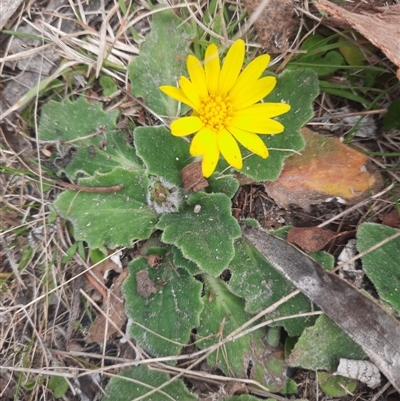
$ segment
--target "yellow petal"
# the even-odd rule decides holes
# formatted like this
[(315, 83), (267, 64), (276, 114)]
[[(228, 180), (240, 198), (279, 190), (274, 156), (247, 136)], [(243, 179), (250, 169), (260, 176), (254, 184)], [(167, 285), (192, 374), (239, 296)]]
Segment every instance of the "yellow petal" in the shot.
[(193, 116), (189, 116), (187, 117), (183, 117), (176, 120), (171, 123), (170, 127), (172, 135), (177, 136), (186, 136), (194, 133), (198, 131), (203, 128), (203, 124), (199, 117)]
[(241, 153), (238, 145), (232, 134), (225, 129), (222, 129), (218, 134), (217, 139), (218, 137), (218, 145), (222, 155), (229, 164), (233, 167), (237, 169), (241, 169), (243, 165)]
[(237, 91), (234, 97), (230, 95), (231, 100), (233, 106), (235, 110), (239, 110), (247, 107), (254, 104), (262, 99), (270, 93), (274, 88), (276, 84), (276, 78), (271, 76), (269, 77), (264, 77), (249, 84), (249, 86)]
[(189, 100), (182, 90), (182, 89), (176, 87), (170, 86), (160, 86), (159, 89), (164, 93), (170, 97), (178, 101), (187, 105), (192, 108), (194, 108), (194, 104)]
[(233, 87), (229, 93), (230, 98), (234, 98), (238, 91), (242, 91), (247, 89), (251, 83), (258, 80), (262, 73), (267, 67), (270, 60), (270, 56), (266, 54), (256, 58), (248, 64), (246, 68), (242, 71)]
[(233, 116), (230, 122), (230, 126), (236, 127), (242, 129), (246, 131), (254, 132), (260, 134), (276, 134), (280, 133), (284, 131), (284, 126), (280, 123), (274, 120), (260, 116)]
[(200, 98), (204, 98), (208, 96), (207, 82), (204, 70), (200, 61), (193, 55), (189, 55), (187, 59), (187, 67), (190, 77), (190, 79), (194, 86), (197, 88)]
[(211, 143), (216, 140), (215, 139), (216, 135), (208, 128), (204, 127), (194, 136), (191, 142), (190, 149), (190, 154), (194, 157), (200, 156), (203, 155), (208, 147), (210, 142)]
[(207, 48), (205, 54), (204, 66), (205, 70), (205, 74), (207, 82), (208, 90), (210, 94), (216, 94), (218, 89), (218, 84), (220, 73), (220, 63), (218, 49), (215, 44), (210, 44)]
[(240, 40), (235, 41), (228, 51), (222, 67), (219, 79), (218, 89), (218, 93), (222, 95), (226, 95), (230, 91), (234, 85), (238, 77), (242, 67), (244, 59), (245, 51), (245, 44), (243, 40), (239, 39)]
[(210, 177), (215, 170), (218, 162), (220, 153), (219, 150), (216, 135), (213, 135), (210, 139), (212, 140), (207, 144), (207, 148), (204, 150), (202, 162), (202, 172), (204, 177), (206, 178)]
[(259, 136), (252, 132), (245, 131), (240, 129), (236, 127), (229, 127), (227, 128), (239, 143), (253, 153), (263, 158), (267, 158), (269, 154), (268, 150), (266, 146)]
[(194, 109), (197, 110), (200, 106), (200, 100), (199, 93), (197, 89), (189, 79), (183, 76), (181, 76), (179, 80), (179, 85), (182, 90), (184, 94), (191, 102), (194, 106)]
[(255, 117), (272, 118), (278, 116), (287, 112), (291, 109), (290, 105), (283, 103), (258, 103), (243, 109), (234, 112), (234, 116), (248, 116), (253, 118)]

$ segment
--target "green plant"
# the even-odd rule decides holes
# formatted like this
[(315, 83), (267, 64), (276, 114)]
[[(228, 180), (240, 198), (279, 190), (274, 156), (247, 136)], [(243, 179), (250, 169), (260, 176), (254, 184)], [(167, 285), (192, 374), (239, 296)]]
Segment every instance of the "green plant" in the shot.
[[(270, 353), (266, 355), (263, 329), (253, 329), (249, 322), (253, 316), (292, 292), (295, 288), (274, 270), (247, 240), (241, 237), (240, 226), (231, 213), (231, 199), (238, 188), (237, 173), (224, 161), (220, 160), (206, 186), (196, 193), (185, 189), (181, 171), (196, 160), (190, 154), (190, 143), (179, 137), (174, 137), (166, 125), (138, 127), (131, 133), (117, 129), (118, 111), (104, 111), (101, 104), (90, 104), (82, 98), (73, 101), (57, 102), (51, 101), (43, 107), (39, 130), (40, 141), (53, 143), (56, 149), (52, 161), (57, 173), (78, 182), (79, 190), (62, 192), (53, 205), (60, 217), (71, 222), (75, 240), (87, 242), (94, 258), (104, 255), (104, 248), (132, 247), (135, 240), (144, 240), (142, 256), (129, 263), (129, 276), (123, 286), (127, 314), (131, 321), (130, 333), (144, 350), (155, 357), (169, 357), (169, 363), (174, 365), (174, 355), (178, 355), (196, 330), (195, 341), (210, 365), (219, 368), (227, 375), (254, 380), (260, 386), (269, 390), (293, 392), (294, 381), (286, 382), (283, 353), (273, 353), (279, 346), (275, 338), (269, 346)], [(172, 120), (188, 110), (159, 91), (159, 85), (174, 85), (180, 75), (186, 75), (184, 64), (194, 32), (170, 11), (154, 13), (150, 33), (141, 49), (141, 54), (129, 67), (133, 95), (142, 98), (149, 110), (163, 121)], [(269, 158), (263, 159), (242, 148), (243, 166), (239, 172), (256, 180), (274, 180), (280, 175), (285, 157), (305, 147), (299, 130), (312, 115), (312, 102), (318, 92), (317, 74), (309, 69), (287, 70), (276, 78), (277, 84), (266, 100), (277, 103), (283, 100), (290, 105), (290, 111), (277, 118), (285, 130), (281, 135), (262, 136), (262, 141), (270, 150)], [(178, 379), (170, 385), (167, 375), (139, 365), (111, 379), (104, 399), (124, 400), (156, 393), (161, 400), (176, 397), (177, 391), (185, 391), (185, 399), (192, 399)], [(275, 318), (309, 312), (314, 308), (301, 293), (275, 310), (271, 316)], [(275, 322), (270, 326), (283, 326), (290, 336), (304, 336), (299, 345), (312, 338), (304, 328), (314, 325), (315, 319), (296, 318)], [(313, 255), (331, 269), (334, 260), (324, 253)], [(326, 352), (326, 365), (331, 366), (336, 357), (328, 348)], [(173, 38), (168, 36), (169, 26), (177, 26)], [(158, 264), (149, 266), (149, 257), (157, 256)], [(354, 344), (345, 342), (345, 354)], [(319, 318), (315, 327), (314, 331), (322, 326)], [(226, 270), (230, 273), (230, 280), (224, 279)], [(244, 335), (240, 332), (245, 328), (249, 331)], [(198, 42), (197, 51), (202, 52)]]

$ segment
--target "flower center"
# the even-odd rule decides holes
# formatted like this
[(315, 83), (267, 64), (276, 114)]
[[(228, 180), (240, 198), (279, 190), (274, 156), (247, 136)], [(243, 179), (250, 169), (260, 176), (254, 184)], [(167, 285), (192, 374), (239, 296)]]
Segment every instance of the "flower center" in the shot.
[(224, 127), (228, 125), (231, 118), (233, 109), (229, 98), (218, 95), (211, 95), (206, 98), (201, 100), (201, 104), (198, 110), (198, 114), (205, 126), (209, 128), (213, 131), (217, 133)]

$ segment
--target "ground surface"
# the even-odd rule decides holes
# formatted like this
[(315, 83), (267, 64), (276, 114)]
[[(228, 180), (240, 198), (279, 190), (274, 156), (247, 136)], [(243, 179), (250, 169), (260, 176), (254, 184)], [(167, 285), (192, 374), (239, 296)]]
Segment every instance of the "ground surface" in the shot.
[[(120, 341), (118, 332), (103, 341), (93, 341), (92, 315), (99, 313), (94, 305), (102, 305), (103, 291), (95, 278), (109, 267), (104, 266), (94, 274), (88, 273), (89, 259), (84, 249), (68, 254), (74, 241), (68, 228), (59, 218), (48, 223), (52, 202), (63, 189), (63, 180), (48, 179), (46, 159), (51, 149), (38, 144), (36, 133), (40, 108), (51, 96), (51, 91), (37, 97), (37, 91), (26, 97), (26, 102), (13, 107), (39, 79), (51, 75), (66, 62), (72, 62), (75, 69), (91, 63), (91, 70), (74, 79), (62, 73), (55, 75), (59, 80), (53, 84), (69, 95), (86, 92), (86, 96), (101, 100), (99, 85), (95, 77), (98, 59), (93, 54), (89, 61), (77, 50), (83, 45), (76, 39), (92, 33), (94, 49), (99, 49), (106, 37), (118, 43), (120, 53), (115, 53), (124, 68), (113, 71), (118, 87), (125, 89), (126, 65), (136, 54), (137, 45), (148, 33), (148, 4), (144, 1), (137, 1), (134, 17), (130, 18), (140, 36), (133, 40), (128, 30), (119, 30), (126, 22), (123, 13), (114, 11), (108, 30), (101, 31), (102, 22), (109, 11), (118, 6), (117, 2), (77, 2), (73, 11), (69, 2), (58, 1), (44, 2), (27, 2), (17, 10), (6, 24), (5, 28), (41, 35), (44, 28), (38, 21), (52, 22), (55, 28), (46, 37), (53, 46), (51, 53), (43, 53), (44, 43), (35, 48), (27, 35), (11, 48), (7, 32), (0, 33), (1, 52), (0, 57), (2, 101), (0, 112), (14, 111), (1, 120), (0, 155), (0, 214), (0, 400), (53, 400), (59, 384), (44, 373), (47, 368), (59, 367), (70, 388), (63, 398), (70, 400), (99, 400), (109, 377), (101, 373), (102, 368), (131, 361), (136, 355), (130, 343)], [(400, 131), (384, 132), (382, 120), (387, 104), (399, 97), (399, 87), (382, 97), (373, 110), (368, 111), (375, 126), (373, 136), (368, 138), (355, 137), (350, 145), (384, 154), (367, 157), (384, 178), (380, 196), (368, 195), (351, 207), (333, 199), (328, 202), (303, 206), (293, 203), (285, 207), (276, 202), (262, 183), (244, 181), (233, 200), (232, 211), (236, 218), (255, 217), (265, 229), (276, 229), (289, 225), (304, 227), (322, 225), (337, 233), (347, 232), (347, 237), (332, 243), (325, 249), (337, 257), (347, 239), (352, 238), (358, 225), (365, 221), (390, 223), (394, 227), (400, 223), (395, 203), (399, 196)], [(307, 126), (325, 135), (343, 139), (349, 131), (349, 123), (342, 120), (349, 115), (359, 116), (366, 112), (359, 103), (324, 93), (315, 100), (315, 116)], [(298, 44), (299, 38), (314, 30), (328, 36), (335, 30), (344, 31), (337, 25), (317, 25), (321, 17), (308, 1), (295, 1), (296, 9), (288, 41), (292, 49)], [(298, 392), (286, 399), (326, 400), (315, 379), (315, 372), (295, 370), (291, 373), (298, 384)], [(127, 117), (142, 125), (151, 124), (153, 117), (122, 90), (115, 98), (104, 100), (109, 107), (119, 102)], [(342, 400), (400, 400), (388, 382), (384, 381), (374, 391), (362, 384)], [(221, 381), (195, 378), (188, 374), (185, 380), (189, 388), (203, 400), (222, 399), (220, 391)], [(396, 69), (379, 48), (372, 62), (387, 69), (387, 79), (392, 80)], [(120, 257), (123, 267), (138, 254), (138, 247), (123, 250)], [(231, 15), (242, 15), (245, 11), (241, 2), (229, 2)], [(74, 378), (72, 367), (88, 372), (95, 367), (100, 368), (99, 373)], [(107, 278), (106, 288), (111, 288), (120, 276), (113, 271)], [(327, 112), (338, 115), (327, 124), (322, 117)], [(201, 370), (217, 375), (222, 374), (202, 364)], [(232, 386), (231, 394), (239, 394), (243, 390), (237, 382), (237, 387)], [(208, 2), (198, 2), (200, 9), (207, 9)], [(247, 34), (255, 38), (255, 30), (252, 26)], [(372, 292), (374, 288), (363, 282), (364, 287)], [(76, 14), (85, 15), (85, 19), (78, 21)], [(366, 90), (366, 99), (375, 96)], [(339, 80), (344, 77), (334, 75), (331, 80)], [(117, 365), (111, 373), (118, 373)], [(261, 392), (254, 395), (268, 396)]]

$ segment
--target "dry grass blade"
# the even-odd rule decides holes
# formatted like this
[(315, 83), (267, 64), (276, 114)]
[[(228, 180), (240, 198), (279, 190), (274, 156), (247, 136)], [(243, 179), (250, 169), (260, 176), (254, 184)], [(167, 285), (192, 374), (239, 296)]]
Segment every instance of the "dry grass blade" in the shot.
[[(0, 89), (0, 324), (0, 400), (55, 400), (54, 390), (49, 384), (53, 377), (63, 378), (69, 387), (64, 398), (79, 399), (101, 399), (108, 380), (123, 369), (141, 365), (170, 374), (170, 379), (161, 386), (149, 386), (148, 393), (137, 400), (159, 393), (166, 399), (174, 399), (164, 390), (167, 385), (182, 378), (210, 384), (210, 390), (221, 388), (229, 382), (238, 382), (257, 395), (283, 401), (289, 397), (273, 394), (264, 386), (254, 380), (223, 376), (210, 369), (205, 362), (208, 356), (217, 351), (223, 354), (225, 345), (279, 320), (317, 315), (321, 312), (292, 315), (269, 321), (266, 316), (282, 304), (298, 294), (299, 289), (258, 314), (224, 337), (211, 347), (199, 351), (195, 341), (182, 354), (156, 358), (149, 355), (129, 337), (127, 328), (115, 323), (110, 311), (115, 297), (107, 282), (94, 275), (86, 278), (97, 265), (90, 263), (90, 251), (83, 242), (76, 243), (69, 226), (54, 215), (52, 204), (64, 188), (99, 192), (116, 191), (122, 187), (82, 187), (55, 177), (45, 155), (49, 150), (39, 143), (37, 122), (42, 104), (50, 99), (71, 99), (77, 96), (103, 100), (108, 109), (119, 109), (121, 117), (137, 124), (167, 125), (164, 119), (130, 94), (127, 67), (139, 53), (139, 45), (146, 37), (152, 16), (165, 10), (173, 10), (191, 24), (200, 35), (194, 38), (197, 45), (213, 41), (226, 48), (237, 38), (245, 38), (249, 60), (260, 53), (261, 46), (253, 25), (270, 1), (262, 0), (257, 10), (248, 18), (242, 2), (225, 0), (189, 2), (185, 0), (149, 2), (145, 0), (127, 2), (125, 11), (118, 0), (92, 1), (27, 2), (0, 0), (0, 28), (7, 30), (0, 33)], [(393, 130), (376, 136), (370, 159), (384, 172), (390, 183), (383, 191), (341, 212), (318, 216), (319, 227), (335, 225), (340, 230), (342, 222), (356, 214), (358, 219), (352, 227), (365, 220), (378, 220), (397, 205), (400, 155), (400, 143), (398, 131)], [(305, 39), (324, 29), (320, 24), (323, 20), (309, 0), (295, 1), (297, 25), (290, 36), (288, 52), (276, 56), (271, 65), (284, 61), (278, 68), (277, 73), (298, 54)], [(315, 119), (310, 123), (325, 127), (322, 116), (325, 112), (338, 109), (338, 99), (324, 93), (315, 104)], [(334, 117), (339, 120), (352, 115), (375, 115), (380, 119), (393, 99), (388, 95), (372, 110), (351, 109), (350, 113), (338, 113)], [(244, 182), (240, 191), (246, 192), (249, 213), (240, 217), (254, 217), (256, 205), (256, 184)], [(101, 341), (89, 343), (87, 334), (95, 316), (101, 316), (105, 326)], [(99, 77), (112, 78), (119, 90), (111, 96), (103, 96), (99, 83)], [(389, 383), (374, 393), (363, 394), (362, 390), (345, 401), (362, 396), (369, 401), (382, 399), (388, 391)], [(137, 256), (136, 242), (131, 250), (123, 250), (125, 267), (129, 259)], [(369, 153), (371, 143), (359, 140), (355, 145)], [(390, 73), (389, 59), (379, 62)], [(318, 384), (314, 380), (304, 385), (308, 390)], [(315, 394), (308, 399), (315, 401), (322, 399), (322, 394)], [(263, 215), (271, 213), (271, 209), (263, 208)], [(203, 22), (210, 9), (209, 22)], [(281, 220), (279, 215), (275, 222), (279, 227)], [(110, 327), (116, 333), (109, 337)], [(114, 281), (113, 272), (107, 280)], [(366, 252), (346, 262), (362, 257)]]

